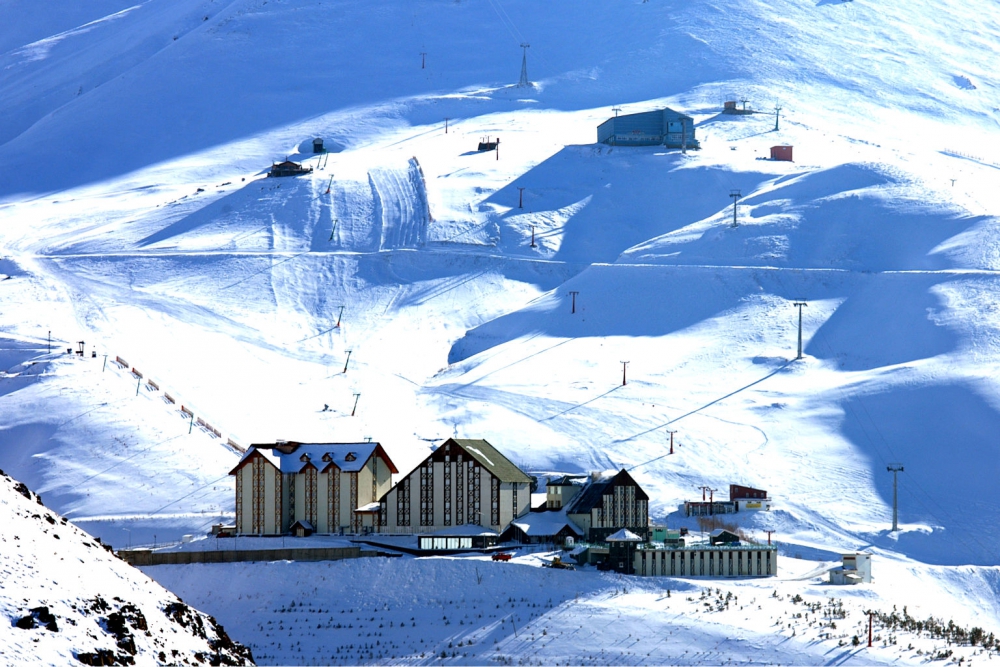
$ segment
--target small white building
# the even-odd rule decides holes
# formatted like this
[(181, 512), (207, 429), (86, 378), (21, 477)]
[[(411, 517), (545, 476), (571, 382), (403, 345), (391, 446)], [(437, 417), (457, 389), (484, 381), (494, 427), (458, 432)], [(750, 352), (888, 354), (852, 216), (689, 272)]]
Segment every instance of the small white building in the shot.
[(500, 542), (515, 542), (519, 544), (536, 544), (545, 543), (562, 544), (573, 543), (583, 537), (583, 531), (566, 516), (566, 511), (559, 511), (531, 512), (513, 520), (500, 536)]
[(829, 571), (830, 583), (834, 585), (853, 585), (863, 583), (871, 583), (871, 554), (862, 552), (842, 555), (842, 566)]

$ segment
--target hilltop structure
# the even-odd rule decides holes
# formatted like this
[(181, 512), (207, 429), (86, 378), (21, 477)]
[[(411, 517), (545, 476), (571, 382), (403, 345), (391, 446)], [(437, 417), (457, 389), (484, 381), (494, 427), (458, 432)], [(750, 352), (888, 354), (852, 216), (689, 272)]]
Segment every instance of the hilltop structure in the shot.
[(744, 511), (769, 511), (771, 507), (771, 501), (766, 490), (734, 484), (729, 484), (729, 501), (710, 499), (706, 501), (703, 494), (703, 501), (685, 501), (679, 508), (688, 516), (710, 516), (722, 514), (732, 514)]
[(663, 146), (683, 149), (700, 147), (695, 135), (694, 118), (668, 108), (659, 110), (614, 116), (597, 127), (598, 142), (615, 146)]
[(286, 160), (279, 163), (273, 163), (268, 173), (268, 177), (287, 177), (301, 175), (310, 173), (314, 170), (310, 167), (304, 167), (300, 164), (286, 159)]

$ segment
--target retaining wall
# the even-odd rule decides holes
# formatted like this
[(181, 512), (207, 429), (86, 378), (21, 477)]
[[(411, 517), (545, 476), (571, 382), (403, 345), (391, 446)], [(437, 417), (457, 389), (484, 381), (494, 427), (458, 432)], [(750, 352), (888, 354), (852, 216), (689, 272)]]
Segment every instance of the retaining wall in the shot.
[(288, 560), (293, 561), (326, 561), (382, 555), (376, 552), (368, 551), (362, 552), (361, 547), (331, 547), (327, 548), (302, 548), (196, 551), (160, 552), (145, 550), (122, 550), (117, 552), (118, 556), (133, 566), (146, 566), (167, 564), (218, 563)]

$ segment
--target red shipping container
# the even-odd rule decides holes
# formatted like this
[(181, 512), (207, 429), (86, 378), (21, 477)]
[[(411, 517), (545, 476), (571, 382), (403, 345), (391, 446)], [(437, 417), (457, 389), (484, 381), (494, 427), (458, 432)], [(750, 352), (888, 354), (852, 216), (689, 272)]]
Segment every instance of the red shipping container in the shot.
[(771, 159), (781, 161), (793, 161), (793, 146), (774, 146), (770, 148), (771, 154)]

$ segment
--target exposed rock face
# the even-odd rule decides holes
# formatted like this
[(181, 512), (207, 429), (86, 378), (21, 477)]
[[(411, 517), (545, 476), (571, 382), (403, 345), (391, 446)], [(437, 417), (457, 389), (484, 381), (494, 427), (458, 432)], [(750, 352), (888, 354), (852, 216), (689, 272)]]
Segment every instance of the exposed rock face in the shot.
[(0, 581), (17, 582), (17, 586), (0, 587), (0, 614), (9, 620), (0, 624), (0, 663), (7, 665), (65, 664), (104, 665), (172, 664), (185, 665), (253, 665), (251, 650), (233, 641), (215, 619), (190, 607), (139, 571), (115, 557), (108, 547), (45, 507), (37, 494), (0, 471)]

